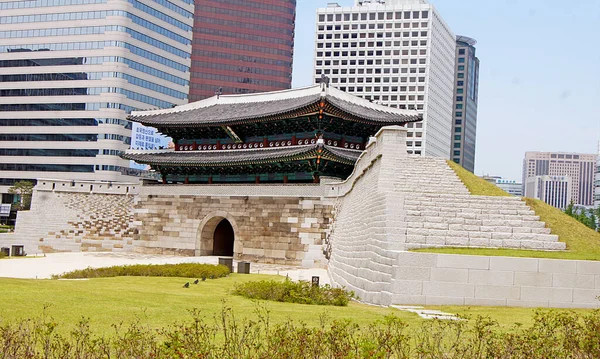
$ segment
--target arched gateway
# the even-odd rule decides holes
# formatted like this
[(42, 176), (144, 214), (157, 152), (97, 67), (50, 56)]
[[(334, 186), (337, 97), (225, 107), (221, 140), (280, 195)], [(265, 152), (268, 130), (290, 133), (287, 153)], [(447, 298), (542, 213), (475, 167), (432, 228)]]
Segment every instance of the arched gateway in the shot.
[(227, 219), (223, 219), (216, 227), (214, 231), (213, 238), (213, 255), (218, 256), (233, 256), (234, 242), (234, 232), (233, 228), (230, 223)]
[(233, 218), (226, 212), (210, 213), (204, 218), (199, 227), (196, 248), (196, 255), (207, 256), (207, 255), (224, 256), (234, 256), (234, 246), (236, 237), (237, 227)]

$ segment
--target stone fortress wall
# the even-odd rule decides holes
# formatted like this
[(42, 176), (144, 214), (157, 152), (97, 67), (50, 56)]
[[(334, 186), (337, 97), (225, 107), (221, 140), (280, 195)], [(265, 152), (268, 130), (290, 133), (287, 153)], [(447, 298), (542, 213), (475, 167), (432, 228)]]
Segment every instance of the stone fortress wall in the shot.
[(455, 174), (443, 160), (405, 155), (405, 130), (401, 128), (383, 128), (358, 162), (354, 173), (343, 183), (331, 188), (331, 192), (338, 197), (331, 234), (328, 239), (331, 255), (328, 268), (333, 282), (351, 289), (365, 302), (382, 305), (399, 304), (442, 305), (484, 305), (597, 308), (600, 302), (596, 298), (600, 293), (600, 262), (450, 255), (408, 252), (407, 249), (437, 246), (502, 247), (513, 248), (557, 250), (566, 248), (518, 197), (471, 196)]
[(41, 253), (73, 251), (131, 251), (133, 247), (133, 239), (137, 229), (132, 227), (133, 211), (133, 200), (139, 191), (139, 184), (115, 184), (81, 181), (50, 180), (39, 180), (34, 190), (30, 211), (19, 211), (14, 233), (3, 237), (16, 243), (24, 244), (27, 253)]
[(385, 127), (374, 137), (357, 163), (353, 174), (343, 183), (324, 180), (318, 185), (151, 185), (147, 186), (42, 180), (36, 185), (31, 210), (19, 213), (16, 232), (8, 236), (26, 246), (26, 251), (133, 251), (143, 253), (190, 255), (211, 254), (214, 229), (221, 220), (228, 219), (235, 232), (234, 255), (237, 259), (311, 267), (327, 265), (333, 282), (354, 290), (364, 302), (376, 304), (443, 304), (593, 307), (598, 305), (594, 295), (600, 295), (600, 264), (593, 262), (443, 255), (407, 252), (408, 249), (437, 246), (500, 247), (531, 249), (560, 250), (566, 248), (519, 198), (472, 196), (443, 159), (406, 155), (406, 130), (400, 127)]

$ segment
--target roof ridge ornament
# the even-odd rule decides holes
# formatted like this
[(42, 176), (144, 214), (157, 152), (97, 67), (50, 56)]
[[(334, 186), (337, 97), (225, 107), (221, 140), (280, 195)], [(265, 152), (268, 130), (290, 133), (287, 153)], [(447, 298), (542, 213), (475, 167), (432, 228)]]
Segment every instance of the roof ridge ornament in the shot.
[(323, 74), (322, 74), (319, 81), (321, 85), (321, 88), (322, 92), (326, 92), (326, 89), (329, 88), (330, 80), (331, 79)]

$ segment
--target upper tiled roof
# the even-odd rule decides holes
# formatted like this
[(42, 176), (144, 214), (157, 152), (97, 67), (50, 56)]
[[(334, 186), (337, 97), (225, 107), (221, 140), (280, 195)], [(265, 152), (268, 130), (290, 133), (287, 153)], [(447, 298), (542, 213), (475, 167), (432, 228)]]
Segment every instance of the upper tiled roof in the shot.
[(366, 123), (385, 125), (400, 124), (422, 120), (422, 116), (415, 111), (394, 108), (372, 103), (367, 100), (351, 95), (332, 87), (323, 84), (304, 88), (255, 94), (214, 96), (208, 99), (179, 106), (171, 109), (148, 111), (136, 111), (131, 114), (130, 119), (146, 125), (158, 127), (204, 127), (230, 125), (285, 118), (290, 118), (317, 112), (319, 103), (323, 100), (327, 105), (325, 111), (335, 116)]
[[(324, 158), (353, 165), (363, 151), (353, 150), (316, 144), (311, 145), (284, 147), (275, 147), (252, 149), (205, 151), (175, 151), (171, 150), (153, 151), (128, 151), (121, 157), (143, 164), (162, 166), (202, 166), (243, 165), (298, 160), (315, 157), (319, 155)], [(321, 148), (323, 152), (317, 152)]]

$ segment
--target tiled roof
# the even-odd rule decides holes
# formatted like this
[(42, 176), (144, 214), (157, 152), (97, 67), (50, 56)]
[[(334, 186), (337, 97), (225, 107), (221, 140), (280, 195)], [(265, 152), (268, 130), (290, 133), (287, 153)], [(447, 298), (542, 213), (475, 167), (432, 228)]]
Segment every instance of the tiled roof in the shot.
[(335, 88), (322, 85), (317, 85), (309, 87), (289, 90), (255, 94), (214, 96), (208, 99), (180, 106), (170, 109), (150, 111), (136, 111), (131, 114), (130, 119), (146, 125), (161, 127), (175, 126), (180, 127), (205, 127), (231, 125), (259, 121), (267, 119), (290, 118), (317, 112), (319, 103), (323, 100), (328, 106), (324, 112), (332, 111), (336, 117), (341, 117), (368, 123), (385, 125), (400, 124), (422, 120), (422, 116), (415, 111), (399, 109), (372, 103), (367, 100), (348, 94)]
[[(161, 166), (201, 166), (244, 165), (286, 161), (291, 161), (317, 157), (317, 155), (333, 161), (349, 164), (354, 164), (363, 151), (353, 150), (316, 144), (312, 145), (281, 147), (275, 147), (252, 149), (206, 151), (175, 151), (171, 150), (157, 151), (128, 151), (121, 157), (140, 163)], [(318, 153), (319, 148), (322, 148), (322, 153)]]

